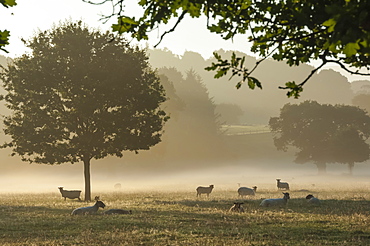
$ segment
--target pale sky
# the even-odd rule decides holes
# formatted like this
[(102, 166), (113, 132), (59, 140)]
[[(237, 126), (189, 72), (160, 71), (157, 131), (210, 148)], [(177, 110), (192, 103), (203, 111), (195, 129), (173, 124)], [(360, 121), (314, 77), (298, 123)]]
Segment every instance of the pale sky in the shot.
[[(96, 28), (103, 30), (108, 30), (115, 19), (107, 23), (103, 23), (100, 19), (102, 14), (109, 15), (112, 7), (108, 4), (98, 6), (85, 3), (81, 0), (40, 0), (36, 1), (24, 0), (17, 0), (17, 6), (9, 8), (0, 7), (0, 30), (8, 30), (11, 32), (10, 45), (5, 47), (9, 52), (8, 54), (0, 51), (0, 54), (13, 58), (21, 55), (27, 51), (20, 39), (28, 39), (34, 35), (38, 30), (46, 30), (51, 28), (53, 24), (57, 24), (61, 21), (70, 20), (76, 21), (81, 20), (88, 24), (89, 27)], [(199, 53), (206, 59), (213, 56), (213, 52), (220, 49), (229, 50), (237, 50), (255, 56), (254, 54), (250, 53), (246, 35), (237, 36), (233, 41), (229, 40), (225, 41), (219, 35), (210, 33), (206, 28), (206, 22), (205, 18), (197, 19), (184, 19), (173, 33), (168, 34), (157, 48), (161, 49), (166, 48), (176, 54), (181, 56), (185, 51), (193, 51)], [(138, 43), (143, 47), (147, 47), (152, 48), (159, 40), (160, 35), (165, 31), (171, 29), (172, 25), (161, 26), (161, 27), (150, 35), (149, 41), (145, 41)], [(326, 66), (324, 69), (332, 68), (339, 71), (351, 81), (356, 80), (370, 79), (370, 76), (351, 76), (337, 67), (333, 66)], [(127, 0), (127, 6), (132, 6), (128, 9), (130, 14), (140, 12), (140, 8), (136, 5), (137, 0)], [(132, 44), (138, 44), (135, 40)]]
[[(40, 0), (36, 1), (24, 0), (17, 0), (17, 6), (9, 8), (0, 7), (0, 30), (6, 29), (11, 32), (10, 44), (6, 48), (9, 52), (8, 54), (2, 53), (2, 55), (13, 57), (19, 56), (24, 53), (26, 49), (20, 39), (22, 38), (27, 39), (33, 36), (38, 29), (42, 30), (46, 30), (51, 28), (53, 24), (57, 24), (61, 21), (72, 19), (73, 20), (82, 20), (91, 27), (103, 30), (109, 30), (112, 23), (117, 19), (113, 19), (108, 23), (99, 20), (102, 14), (111, 14), (111, 7), (109, 3), (102, 6), (97, 6), (85, 3), (81, 0)], [(205, 19), (194, 19), (188, 18), (185, 22), (180, 24), (174, 33), (168, 34), (157, 48), (167, 48), (176, 54), (181, 55), (186, 51), (193, 51), (199, 53), (206, 59), (212, 56), (213, 51), (221, 49), (228, 50), (238, 50), (246, 52), (247, 42), (246, 36), (239, 36), (233, 41), (225, 41), (218, 35), (210, 33), (205, 27)], [(145, 41), (140, 43), (144, 48), (147, 44), (151, 48), (159, 41), (159, 37), (161, 33), (171, 28), (173, 26), (163, 26), (159, 30), (152, 33), (149, 41)], [(130, 14), (140, 11), (140, 8), (130, 7)], [(133, 0), (128, 0), (128, 7), (134, 2), (137, 2)]]

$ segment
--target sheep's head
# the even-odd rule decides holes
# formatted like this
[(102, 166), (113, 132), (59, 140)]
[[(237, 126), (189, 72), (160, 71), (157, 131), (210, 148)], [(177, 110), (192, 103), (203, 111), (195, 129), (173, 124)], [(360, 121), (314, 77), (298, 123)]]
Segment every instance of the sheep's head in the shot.
[(312, 194), (310, 194), (306, 196), (306, 199), (310, 199), (314, 197)]
[(240, 208), (242, 204), (245, 204), (242, 202), (234, 202), (234, 207), (239, 208)]
[(255, 192), (257, 190), (257, 186), (254, 186), (252, 187)]
[(214, 188), (214, 185), (211, 185), (208, 187), (213, 188)]
[(96, 203), (98, 207), (100, 207), (104, 209), (106, 205), (101, 201), (97, 201)]
[(284, 193), (283, 191), (284, 197), (284, 199), (290, 199), (290, 194), (288, 193)]

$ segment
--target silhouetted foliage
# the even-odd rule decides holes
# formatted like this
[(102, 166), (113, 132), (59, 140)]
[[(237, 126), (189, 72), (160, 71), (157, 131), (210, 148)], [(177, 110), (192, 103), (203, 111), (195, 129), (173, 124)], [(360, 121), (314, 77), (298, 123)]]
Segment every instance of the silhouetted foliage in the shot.
[(360, 93), (362, 94), (357, 94), (352, 100), (352, 104), (359, 107), (364, 110), (366, 110), (369, 115), (370, 113), (370, 94), (367, 93), (365, 94)]
[(110, 33), (103, 33), (91, 30), (80, 23), (65, 23), (48, 31), (40, 32), (27, 42), (27, 46), (32, 50), (32, 54), (26, 54), (16, 60), (0, 73), (6, 92), (5, 101), (12, 114), (4, 119), (5, 133), (11, 136), (12, 140), (1, 147), (10, 147), (15, 155), (20, 155), (23, 161), (47, 164), (57, 164), (83, 161), (85, 180), (85, 200), (91, 200), (90, 175), (90, 159), (101, 159), (109, 155), (122, 157), (124, 151), (135, 151), (149, 148), (161, 141), (163, 123), (167, 120), (166, 113), (158, 107), (166, 100), (164, 90), (155, 72), (151, 70), (144, 51), (130, 45), (124, 40)]
[(345, 105), (338, 105), (320, 104), (314, 101), (306, 101), (300, 104), (287, 104), (281, 109), (279, 117), (271, 117), (269, 125), (274, 135), (274, 143), (278, 150), (286, 151), (289, 146), (293, 146), (297, 148), (295, 163), (302, 163), (313, 162), (319, 169), (319, 173), (325, 173), (326, 167), (326, 163), (345, 163), (353, 167), (355, 162), (363, 162), (369, 159), (370, 150), (369, 146), (366, 142), (370, 135), (370, 117), (361, 108)]
[(129, 33), (134, 38), (140, 40), (149, 38), (148, 33), (158, 28), (160, 24), (167, 24), (173, 18), (175, 22), (171, 29), (163, 32), (159, 39), (159, 44), (166, 34), (173, 32), (186, 17), (197, 18), (204, 15), (207, 19), (204, 24), (210, 32), (218, 34), (226, 40), (231, 39), (240, 34), (248, 34), (248, 41), (252, 43), (251, 51), (262, 58), (249, 68), (245, 67), (245, 56), (240, 57), (233, 53), (230, 59), (223, 59), (219, 54), (213, 53), (217, 61), (205, 69), (216, 71), (215, 78), (219, 78), (226, 75), (240, 77), (235, 87), (240, 88), (243, 83), (247, 84), (250, 89), (262, 88), (262, 84), (256, 77), (252, 75), (261, 62), (270, 57), (275, 60), (280, 61), (284, 60), (289, 66), (295, 66), (315, 60), (321, 61), (321, 65), (312, 70), (303, 81), (297, 83), (291, 80), (287, 82), (280, 88), (288, 90), (287, 96), (298, 98), (303, 89), (303, 85), (320, 69), (324, 66), (331, 63), (337, 64), (344, 70), (352, 74), (366, 75), (370, 74), (360, 72), (358, 68), (369, 68), (370, 32), (370, 2), (366, 0), (352, 1), (335, 0), (325, 1), (308, 0), (302, 1), (291, 0), (279, 1), (242, 0), (230, 1), (169, 0), (164, 3), (160, 1), (138, 1), (138, 5), (143, 9), (141, 16), (137, 17), (128, 14), (124, 0), (108, 0), (104, 1), (84, 0), (86, 2), (97, 4), (111, 3), (113, 7), (113, 13), (107, 14), (106, 18), (117, 17), (117, 23), (112, 25), (112, 29), (119, 33)]
[[(189, 51), (185, 52), (183, 56), (178, 56), (167, 50), (156, 50), (149, 50), (150, 57), (149, 61), (155, 67), (160, 68), (164, 66), (169, 67), (173, 67), (184, 74), (187, 70), (192, 69), (201, 76), (202, 80), (208, 91), (210, 96), (216, 105), (224, 103), (231, 104), (235, 104), (241, 108), (244, 113), (240, 118), (240, 122), (244, 124), (267, 124), (270, 117), (278, 114), (281, 107), (292, 100), (287, 98), (284, 91), (277, 91), (276, 89), (280, 84), (289, 79), (300, 80), (314, 67), (305, 64), (298, 67), (289, 67), (286, 63), (270, 60), (266, 60), (255, 73), (256, 76), (265, 82), (263, 90), (250, 91), (247, 87), (240, 88), (240, 93), (236, 93), (236, 89), (230, 83), (237, 83), (236, 78), (229, 82), (226, 77), (218, 79), (214, 79), (211, 73), (204, 70), (203, 68), (216, 60), (212, 58), (205, 61), (200, 59), (200, 55)], [(337, 104), (350, 104), (353, 96), (351, 88), (351, 84), (346, 77), (335, 71), (330, 69), (325, 69), (312, 76), (309, 83), (305, 85), (305, 91), (296, 102), (302, 102), (305, 100), (314, 100), (320, 103)], [(256, 63), (256, 59), (243, 53), (237, 53), (238, 56), (246, 56), (246, 64)], [(233, 53), (230, 51), (218, 50), (217, 52), (223, 56), (229, 56)], [(332, 92), (335, 88), (335, 93)]]

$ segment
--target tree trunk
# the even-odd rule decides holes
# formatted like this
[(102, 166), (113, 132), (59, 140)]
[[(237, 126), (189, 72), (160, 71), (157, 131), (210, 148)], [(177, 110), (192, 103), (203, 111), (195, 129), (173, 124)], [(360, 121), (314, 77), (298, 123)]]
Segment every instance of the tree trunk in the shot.
[(350, 174), (352, 177), (353, 173), (354, 163), (348, 163), (349, 172), (349, 176)]
[(90, 159), (84, 158), (83, 163), (84, 161), (84, 172), (85, 190), (85, 201), (91, 201), (91, 186), (90, 177), (91, 179), (90, 172)]
[(325, 175), (327, 174), (326, 169), (326, 163), (316, 163), (318, 170), (318, 175)]

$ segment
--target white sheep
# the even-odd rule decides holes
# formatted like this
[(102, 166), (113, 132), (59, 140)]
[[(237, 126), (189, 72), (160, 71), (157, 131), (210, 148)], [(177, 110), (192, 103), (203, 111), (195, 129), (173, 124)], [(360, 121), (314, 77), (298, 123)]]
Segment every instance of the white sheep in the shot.
[(280, 182), (281, 179), (276, 179), (277, 181), (277, 186), (279, 190), (283, 189), (287, 190), (291, 189), (289, 187), (289, 184), (286, 182)]
[(307, 201), (309, 204), (316, 205), (320, 205), (321, 201), (317, 198), (315, 197), (311, 194), (310, 194), (306, 196)]
[(238, 192), (239, 196), (243, 197), (244, 196), (255, 196), (256, 190), (257, 190), (257, 186), (255, 186), (251, 188), (245, 187), (240, 187), (238, 190)]
[(81, 200), (80, 197), (81, 190), (64, 190), (63, 187), (58, 187), (59, 190), (62, 195), (62, 196), (66, 201), (66, 198), (73, 199), (78, 198), (78, 200)]
[(275, 206), (285, 206), (290, 198), (290, 197), (289, 193), (284, 193), (283, 192), (284, 196), (283, 198), (275, 199), (265, 199), (261, 202), (260, 206), (266, 207)]
[(207, 194), (207, 197), (209, 197), (209, 195), (212, 191), (214, 187), (214, 185), (210, 185), (209, 187), (203, 187), (201, 186), (197, 187), (196, 192), (197, 190), (197, 197), (199, 196), (200, 198), (201, 194)]
[(95, 203), (93, 206), (83, 207), (77, 208), (72, 211), (71, 215), (81, 215), (90, 214), (94, 214), (98, 211), (99, 207), (103, 208), (104, 209), (105, 205), (101, 200), (100, 202), (99, 197), (95, 197), (96, 202)]
[(242, 202), (234, 202), (234, 204), (229, 210), (229, 212), (244, 212), (244, 207), (243, 209), (242, 204), (245, 204)]

